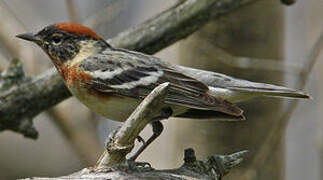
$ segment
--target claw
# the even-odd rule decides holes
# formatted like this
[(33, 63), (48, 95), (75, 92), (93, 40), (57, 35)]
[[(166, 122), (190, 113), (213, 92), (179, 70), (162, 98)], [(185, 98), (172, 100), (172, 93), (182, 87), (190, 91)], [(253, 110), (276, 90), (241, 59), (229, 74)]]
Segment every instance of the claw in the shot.
[[(161, 122), (159, 121), (154, 121), (150, 124), (152, 124), (153, 131), (153, 135), (145, 142), (143, 144), (132, 157), (129, 158), (129, 160), (135, 161), (140, 154), (157, 138), (162, 132), (163, 130), (163, 126)], [(139, 135), (137, 138), (138, 140), (138, 137), (142, 139)]]
[(140, 143), (145, 144), (145, 140), (140, 136), (139, 137), (138, 135), (136, 139), (139, 141), (137, 142), (142, 142)]
[(151, 163), (145, 162), (136, 162), (130, 159), (130, 161), (128, 158), (127, 163), (130, 169), (138, 171), (149, 171), (153, 169), (151, 165), (149, 164)]

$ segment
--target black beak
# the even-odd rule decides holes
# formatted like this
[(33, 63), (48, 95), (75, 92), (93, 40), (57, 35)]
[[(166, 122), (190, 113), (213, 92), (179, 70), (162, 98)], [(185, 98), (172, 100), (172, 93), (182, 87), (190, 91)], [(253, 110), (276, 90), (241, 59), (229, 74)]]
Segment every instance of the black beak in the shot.
[(35, 35), (34, 33), (23, 33), (25, 34), (20, 34), (15, 36), (21, 39), (28, 40), (26, 41), (31, 41), (37, 43), (37, 44), (42, 43), (42, 40), (36, 36)]

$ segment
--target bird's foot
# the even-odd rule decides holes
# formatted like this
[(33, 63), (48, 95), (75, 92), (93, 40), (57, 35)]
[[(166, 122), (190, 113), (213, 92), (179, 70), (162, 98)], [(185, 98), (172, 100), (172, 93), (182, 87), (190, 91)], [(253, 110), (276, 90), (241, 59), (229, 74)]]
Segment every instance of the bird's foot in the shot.
[(130, 170), (137, 171), (141, 171), (139, 172), (145, 171), (149, 171), (153, 170), (153, 169), (150, 164), (151, 163), (145, 162), (137, 162), (130, 159), (129, 158), (126, 162), (126, 163)]
[[(128, 159), (132, 161), (136, 162), (135, 161), (142, 152), (157, 138), (162, 132), (164, 128), (163, 127), (162, 123), (159, 121), (154, 121), (151, 123), (153, 130), (153, 134), (146, 142), (139, 136), (137, 137), (138, 141), (142, 141), (143, 143), (143, 145), (137, 150), (133, 156)], [(141, 138), (138, 138), (139, 137)]]

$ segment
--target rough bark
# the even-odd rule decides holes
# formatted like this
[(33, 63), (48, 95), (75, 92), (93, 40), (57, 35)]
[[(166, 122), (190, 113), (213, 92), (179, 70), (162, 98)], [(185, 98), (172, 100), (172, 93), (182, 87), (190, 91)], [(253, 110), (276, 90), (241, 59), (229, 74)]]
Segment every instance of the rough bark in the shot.
[(161, 170), (157, 170), (152, 168), (148, 166), (144, 167), (139, 167), (128, 163), (121, 165), (110, 167), (101, 168), (101, 169), (86, 168), (80, 171), (67, 176), (57, 177), (52, 178), (44, 177), (38, 177), (28, 178), (24, 180), (55, 180), (78, 179), (96, 180), (117, 179), (131, 179), (135, 180), (144, 179), (151, 180), (156, 179), (179, 180), (191, 180), (195, 179), (216, 180), (221, 180), (219, 173), (219, 168), (221, 168), (224, 175), (227, 174), (232, 167), (238, 164), (242, 161), (242, 157), (248, 152), (243, 151), (229, 155), (217, 155), (211, 156), (203, 160), (196, 160), (196, 158), (193, 149), (186, 149), (184, 155), (184, 164), (180, 167), (175, 169)]
[[(257, 0), (216, 0), (212, 1), (206, 0), (186, 0), (163, 12), (155, 17), (136, 27), (120, 34), (109, 41), (113, 46), (129, 49), (151, 54), (156, 52), (169, 45), (177, 41), (186, 37), (197, 30), (212, 19), (228, 13), (237, 8)], [(52, 68), (46, 72), (36, 77), (28, 78), (20, 83), (7, 85), (5, 88), (9, 90), (0, 92), (0, 131), (8, 129), (21, 133), (27, 137), (36, 138), (38, 134), (32, 126), (31, 119), (42, 111), (47, 109), (67, 98), (71, 95), (65, 86), (58, 74)]]
[[(235, 67), (221, 62), (226, 61), (225, 57), (218, 55), (220, 49), (237, 56), (250, 57), (272, 61), (274, 60), (279, 61), (283, 59), (283, 34), (284, 30), (282, 5), (277, 1), (273, 0), (267, 1), (267, 0), (241, 9), (210, 24), (181, 44), (180, 51), (180, 64), (224, 73), (237, 77), (254, 81), (271, 83), (276, 84), (283, 84), (284, 76), (280, 71), (269, 69), (270, 70), (262, 69), (258, 70), (257, 68), (249, 69), (247, 61), (237, 61)], [(184, 130), (178, 133), (178, 140), (175, 144), (179, 144), (187, 141), (182, 137), (188, 137), (191, 144), (198, 144), (200, 152), (205, 155), (215, 152), (225, 152), (237, 150), (242, 147), (251, 150), (252, 154), (249, 160), (251, 162), (257, 157), (262, 155), (259, 150), (264, 144), (264, 140), (274, 128), (282, 128), (275, 125), (279, 122), (282, 111), (282, 101), (278, 99), (258, 98), (238, 105), (244, 109), (247, 120), (243, 124), (239, 123), (232, 123), (210, 122), (204, 123), (192, 121), (185, 123), (184, 128), (182, 122), (177, 125)], [(230, 174), (226, 179), (283, 179), (284, 175), (284, 149), (283, 142), (280, 140), (284, 134), (283, 131), (276, 134), (276, 142), (272, 142), (266, 147), (278, 144), (275, 150), (268, 154), (270, 157), (264, 166), (254, 166), (250, 167), (250, 163), (246, 162), (244, 167)], [(203, 129), (203, 131), (197, 131), (192, 139), (191, 132), (196, 129)], [(178, 145), (179, 150), (187, 145)], [(253, 60), (248, 62), (253, 64)]]

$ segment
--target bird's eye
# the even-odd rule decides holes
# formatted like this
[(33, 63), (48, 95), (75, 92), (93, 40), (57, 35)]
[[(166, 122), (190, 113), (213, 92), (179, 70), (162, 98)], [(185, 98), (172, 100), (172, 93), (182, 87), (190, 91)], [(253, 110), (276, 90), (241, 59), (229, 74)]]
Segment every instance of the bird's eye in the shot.
[(62, 38), (58, 36), (54, 36), (52, 39), (53, 44), (58, 45), (62, 42)]

